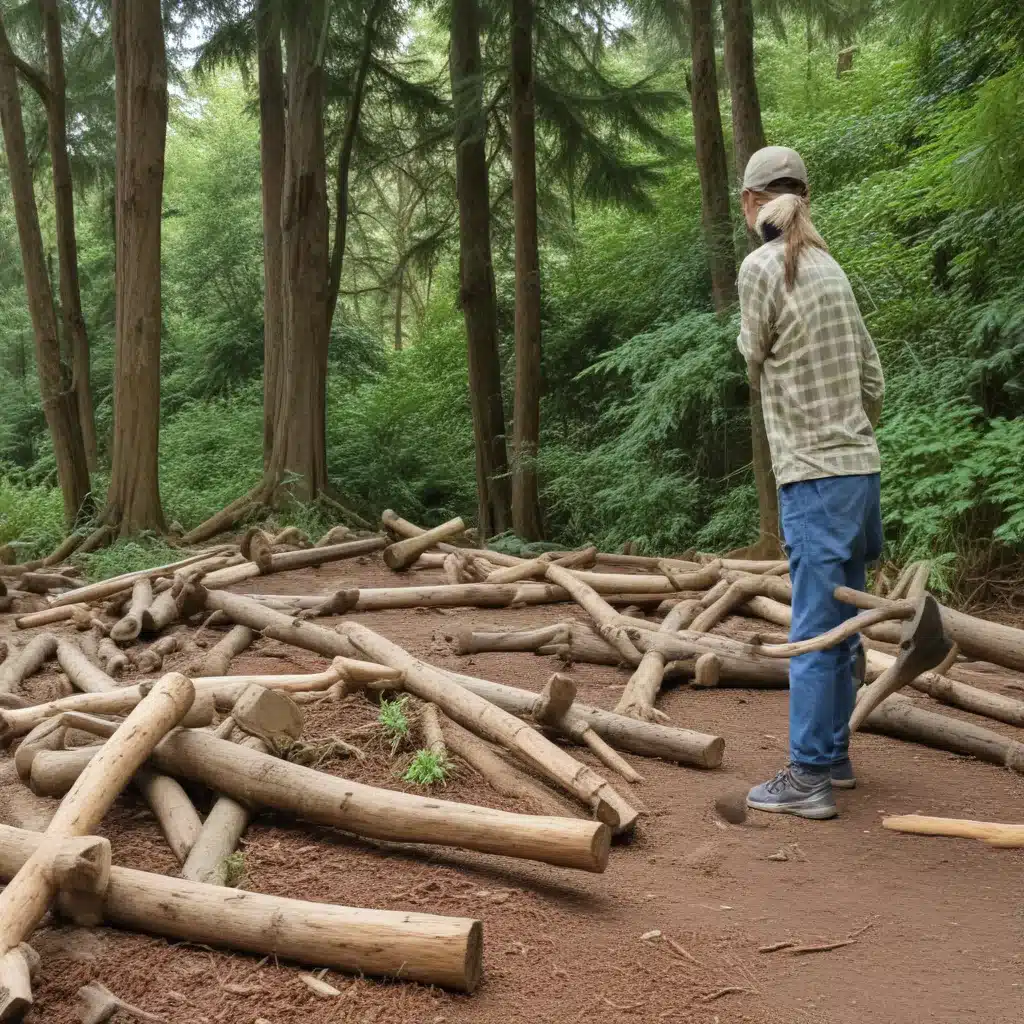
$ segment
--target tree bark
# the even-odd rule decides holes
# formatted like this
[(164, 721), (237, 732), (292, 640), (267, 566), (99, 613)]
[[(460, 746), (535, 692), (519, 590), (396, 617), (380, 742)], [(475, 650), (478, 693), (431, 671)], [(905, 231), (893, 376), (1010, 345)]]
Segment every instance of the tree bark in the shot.
[(348, 108), (343, 136), (339, 148), (336, 186), (334, 243), (330, 258), (327, 306), (327, 328), (329, 333), (335, 312), (340, 287), (347, 233), (347, 222), (349, 206), (349, 184), (352, 160), (365, 94), (367, 78), (373, 54), (373, 46), (378, 22), (384, 8), (384, 0), (375, 0), (367, 14), (363, 32), (362, 44)]
[(264, 469), (269, 468), (273, 447), (276, 418), (281, 401), (283, 338), (283, 252), (281, 220), (285, 150), (285, 106), (280, 23), (277, 5), (273, 0), (261, 0), (257, 15), (262, 217), (264, 252), (264, 430), (263, 438)]
[(33, 330), (35, 354), (43, 408), (53, 444), (64, 507), (65, 524), (70, 530), (91, 493), (85, 449), (81, 432), (75, 391), (62, 363), (51, 287), (45, 260), (26, 141), (15, 61), (6, 33), (0, 22), (0, 117), (21, 251), (25, 288)]
[(318, 49), (327, 11), (325, 0), (305, 0), (290, 7), (285, 22), (288, 108), (284, 180), (281, 213), (284, 295), (284, 352), (281, 402), (276, 417), (272, 467), (279, 474), (295, 474), (290, 490), (299, 501), (312, 500), (327, 484), (325, 429), (326, 378), (329, 335), (327, 319), (328, 277), (328, 251), (326, 177), (323, 119), (323, 76)]
[(716, 311), (723, 312), (737, 300), (735, 254), (729, 208), (729, 179), (718, 94), (714, 40), (712, 0), (690, 0), (690, 19), (692, 62), (692, 90), (691, 101), (696, 159), (700, 181), (702, 202), (702, 220), (711, 279), (713, 305)]
[(533, 52), (534, 0), (511, 0), (511, 105), (510, 128), (515, 241), (515, 346), (516, 358), (512, 482), (512, 516), (514, 533), (527, 540), (540, 540), (544, 535), (539, 501), (536, 462), (539, 447), (540, 401), (542, 387), (540, 281), (537, 217), (536, 151)]
[(750, 155), (766, 145), (755, 73), (754, 48), (754, 18), (752, 0), (720, 0), (724, 30), (724, 62), (730, 89), (735, 164), (734, 169), (737, 179), (741, 181)]
[(116, 126), (117, 130), (115, 356), (113, 460), (105, 519), (119, 526), (123, 534), (147, 530), (163, 532), (165, 525), (160, 500), (158, 454), (160, 415), (161, 283), (161, 218), (165, 142), (168, 104), (166, 59), (160, 0), (114, 0), (112, 13), (115, 59)]
[(48, 62), (49, 101), (47, 105), (48, 137), (53, 178), (61, 305), (65, 340), (70, 346), (72, 361), (72, 382), (78, 405), (78, 414), (88, 470), (93, 473), (97, 467), (97, 445), (90, 380), (89, 342), (82, 310), (78, 273), (72, 178), (67, 146), (66, 125), (66, 85), (58, 0), (40, 0)]
[(512, 527), (511, 500), (497, 326), (496, 293), (491, 251), (489, 177), (486, 154), (486, 121), (483, 105), (483, 76), (480, 46), (480, 20), (477, 0), (453, 0), (451, 7), (450, 58), (451, 87), (455, 110), (454, 145), (460, 228), (460, 301), (466, 326), (470, 400), (474, 430), (478, 503), (478, 526), (481, 542)]

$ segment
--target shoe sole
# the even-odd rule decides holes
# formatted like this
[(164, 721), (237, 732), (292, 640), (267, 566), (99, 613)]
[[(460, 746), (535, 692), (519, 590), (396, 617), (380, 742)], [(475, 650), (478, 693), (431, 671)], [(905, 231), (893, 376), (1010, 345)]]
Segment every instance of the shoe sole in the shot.
[(812, 820), (825, 820), (837, 817), (838, 809), (834, 806), (811, 805), (799, 803), (772, 803), (752, 801), (748, 797), (747, 806), (753, 809), (771, 813), (786, 813)]
[(830, 782), (834, 789), (848, 790), (852, 790), (856, 788), (857, 783), (856, 779), (839, 780), (834, 779)]

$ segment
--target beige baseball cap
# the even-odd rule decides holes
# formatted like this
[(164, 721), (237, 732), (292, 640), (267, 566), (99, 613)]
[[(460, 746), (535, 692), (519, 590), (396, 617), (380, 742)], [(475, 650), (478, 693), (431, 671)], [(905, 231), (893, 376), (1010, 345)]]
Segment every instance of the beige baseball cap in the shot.
[(769, 146), (756, 151), (749, 160), (744, 173), (743, 190), (762, 190), (772, 182), (784, 178), (793, 179), (808, 184), (807, 170), (803, 160), (797, 152), (790, 148), (778, 146)]

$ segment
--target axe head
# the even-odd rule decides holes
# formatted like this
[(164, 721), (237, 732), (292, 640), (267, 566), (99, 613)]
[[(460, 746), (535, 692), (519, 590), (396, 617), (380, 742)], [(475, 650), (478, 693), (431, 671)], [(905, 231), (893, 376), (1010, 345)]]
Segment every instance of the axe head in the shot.
[(940, 607), (931, 594), (925, 594), (918, 600), (915, 616), (903, 624), (899, 655), (895, 667), (900, 686), (906, 685), (918, 676), (939, 666), (952, 650), (953, 644), (945, 632)]

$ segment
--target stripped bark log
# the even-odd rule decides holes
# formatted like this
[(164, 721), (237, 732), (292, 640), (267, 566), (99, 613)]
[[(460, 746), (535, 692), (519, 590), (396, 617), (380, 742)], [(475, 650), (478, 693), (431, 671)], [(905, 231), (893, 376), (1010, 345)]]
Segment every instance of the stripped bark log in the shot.
[(443, 761), (447, 759), (446, 745), (442, 733), (440, 721), (440, 713), (436, 705), (432, 703), (425, 703), (420, 712), (419, 726), (424, 748)]
[(127, 669), (129, 662), (127, 657), (109, 637), (103, 637), (98, 641), (97, 650), (102, 663), (108, 675), (116, 678)]
[(998, 848), (1024, 848), (1024, 824), (1007, 824), (914, 815), (885, 817), (881, 823), (884, 828), (899, 832), (912, 834), (976, 839)]
[(133, 783), (153, 810), (171, 850), (180, 865), (185, 862), (202, 829), (202, 822), (189, 796), (176, 780), (166, 775), (140, 769), (133, 778)]
[(136, 581), (133, 586), (131, 603), (127, 614), (111, 628), (110, 635), (115, 642), (124, 643), (129, 643), (134, 640), (140, 635), (143, 625), (143, 616), (153, 601), (152, 581), (147, 577)]
[[(525, 858), (565, 867), (600, 872), (606, 868), (611, 831), (601, 822), (521, 815), (367, 786), (250, 750), (198, 730), (180, 729), (168, 736), (153, 752), (152, 761), (160, 770), (192, 779), (242, 802), (246, 801), (367, 837), (389, 841), (448, 845), (487, 853)], [(39, 795), (57, 794), (93, 755), (93, 747), (72, 750), (39, 752), (32, 763), (32, 790)]]
[(428, 549), (464, 533), (465, 525), (461, 518), (455, 518), (420, 535), (393, 543), (384, 549), (383, 558), (386, 565), (394, 571), (401, 572), (406, 570)]
[[(146, 701), (135, 710), (84, 770), (57, 810), (39, 846), (29, 856), (0, 895), (0, 978), (5, 975), (4, 966), (19, 960), (18, 944), (29, 935), (42, 919), (59, 888), (53, 869), (53, 850), (47, 841), (86, 836), (95, 829), (120, 792), (162, 737), (180, 721), (190, 706), (194, 693), (191, 682), (182, 675), (168, 675), (156, 685)], [(15, 1018), (27, 1010), (32, 1001), (23, 988), (17, 992), (0, 988), (0, 1021)]]
[(36, 636), (16, 655), (8, 658), (0, 667), (0, 693), (5, 692), (10, 693), (25, 679), (39, 671), (46, 662), (56, 654), (58, 642), (55, 636), (47, 632)]
[(578, 552), (574, 552), (558, 558), (554, 553), (546, 553), (535, 559), (527, 561), (515, 566), (499, 568), (488, 575), (486, 582), (493, 584), (512, 583), (543, 576), (546, 571), (547, 565), (552, 563), (565, 568), (578, 568), (594, 564), (597, 552), (596, 548), (588, 547)]
[(142, 632), (149, 635), (158, 634), (170, 625), (179, 619), (179, 610), (177, 606), (176, 596), (173, 590), (166, 590), (154, 599), (149, 606), (143, 610), (141, 624)]
[(450, 718), (479, 735), (508, 749), (592, 809), (596, 815), (618, 833), (631, 832), (635, 826), (638, 815), (636, 810), (602, 778), (520, 720), (482, 698), (455, 685), (445, 673), (415, 658), (402, 648), (359, 624), (346, 621), (338, 630), (368, 656), (403, 672), (405, 689), (421, 699), (435, 703)]
[[(394, 976), (470, 993), (476, 988), (482, 973), (482, 931), (480, 921), (416, 913), (359, 909), (239, 891), (113, 866), (103, 907), (104, 919), (113, 926), (191, 943), (221, 947), (360, 974)], [(42, 844), (43, 836), (16, 828), (0, 827), (0, 874), (10, 879)]]
[(1020, 774), (1024, 774), (1024, 745), (989, 729), (920, 708), (912, 699), (896, 693), (886, 699), (868, 715), (863, 727), (868, 730), (936, 748), (974, 757), (980, 760), (1006, 767)]
[(232, 659), (238, 655), (253, 643), (256, 634), (245, 625), (234, 626), (213, 648), (208, 651), (197, 669), (196, 674), (200, 676), (222, 676), (226, 675)]
[(70, 640), (62, 639), (57, 644), (56, 654), (58, 663), (72, 684), (80, 691), (88, 693), (102, 692), (116, 688), (116, 682), (105, 672), (90, 661), (79, 646)]
[(547, 644), (567, 642), (572, 623), (566, 622), (532, 629), (513, 631), (484, 631), (468, 627), (457, 631), (452, 637), (457, 654), (465, 655), (486, 652), (535, 652)]

